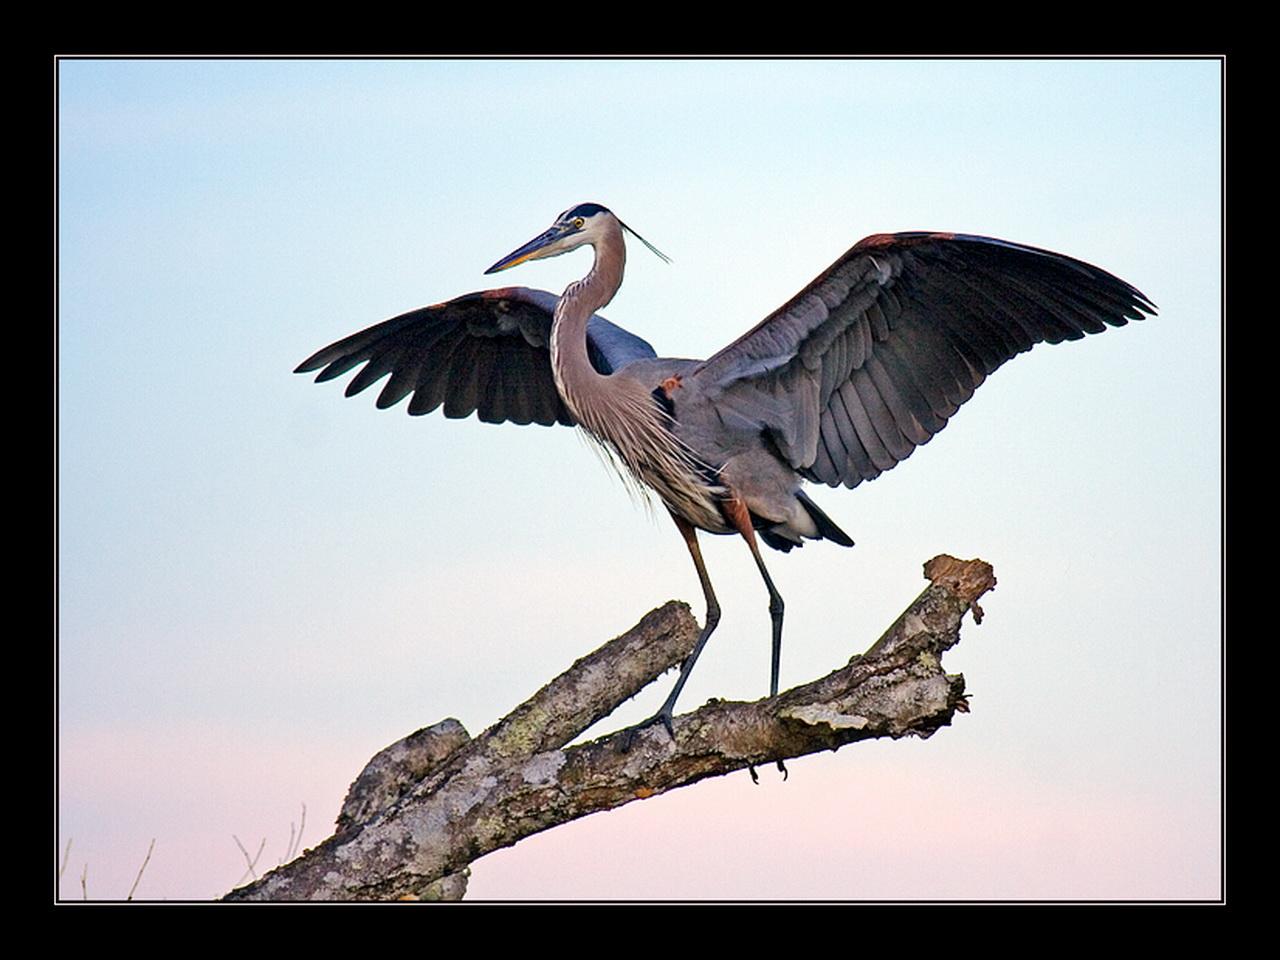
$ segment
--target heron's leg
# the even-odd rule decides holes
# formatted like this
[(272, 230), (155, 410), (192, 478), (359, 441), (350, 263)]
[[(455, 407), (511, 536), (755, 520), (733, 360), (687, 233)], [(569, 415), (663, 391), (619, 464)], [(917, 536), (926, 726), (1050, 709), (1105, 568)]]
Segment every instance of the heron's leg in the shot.
[[(733, 498), (724, 503), (724, 512), (747, 543), (770, 595), (769, 609), (772, 623), (772, 637), (770, 698), (777, 696), (779, 686), (781, 641), (784, 607), (783, 599), (773, 583), (761, 556), (751, 520), (750, 512), (740, 500)], [(788, 772), (782, 759), (777, 759), (776, 768), (787, 778)], [(753, 783), (758, 781), (755, 771), (751, 768)]]
[(679, 678), (659, 714), (669, 717), (676, 700), (707, 640), (717, 625), (720, 618), (721, 611), (702, 557), (696, 534), (696, 529), (686, 520), (673, 514), (673, 518), (685, 541), (695, 566), (703, 590), (706, 607), (704, 626), (693, 649), (682, 665)]
[(772, 625), (771, 677), (770, 686), (770, 697), (777, 696), (779, 687), (781, 643), (784, 608), (783, 599), (772, 581), (761, 556), (754, 534), (746, 539), (770, 596), (769, 609)]
[(779, 684), (781, 644), (784, 607), (784, 601), (773, 582), (761, 556), (748, 509), (739, 499), (725, 501), (724, 512), (747, 543), (764, 581), (770, 597), (769, 609), (772, 625), (772, 639), (770, 697), (777, 696)]
[(623, 750), (628, 750), (636, 733), (658, 722), (662, 723), (674, 740), (673, 720), (673, 708), (683, 687), (687, 680), (697, 659), (720, 618), (720, 608), (702, 557), (695, 529), (691, 523), (673, 513), (672, 517), (681, 533), (695, 565), (703, 591), (706, 605), (705, 621), (694, 647), (683, 663), (676, 684), (657, 713), (648, 719), (627, 729), (628, 735), (623, 744)]

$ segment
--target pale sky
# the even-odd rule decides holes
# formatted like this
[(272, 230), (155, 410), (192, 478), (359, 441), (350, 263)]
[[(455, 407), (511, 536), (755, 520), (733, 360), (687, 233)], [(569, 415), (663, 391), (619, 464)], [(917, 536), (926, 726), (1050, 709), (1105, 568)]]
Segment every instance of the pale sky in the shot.
[[(245, 872), (233, 835), (275, 866), (305, 803), (307, 846), (327, 837), (347, 786), (374, 751), (450, 715), (476, 735), (561, 670), (671, 597), (703, 610), (694, 569), (669, 519), (639, 509), (573, 430), (414, 417), (290, 372), (319, 346), (407, 309), (507, 282), (558, 291), (590, 267), (586, 251), (487, 278), (482, 271), (575, 202), (603, 202), (674, 260), (667, 266), (634, 244), (623, 289), (604, 313), (669, 356), (705, 356), (736, 338), (870, 232), (960, 230), (1045, 247), (1100, 265), (1142, 289), (1161, 309), (1157, 318), (1016, 358), (992, 377), (940, 435), (897, 469), (854, 490), (808, 489), (858, 546), (819, 544), (765, 558), (787, 602), (783, 687), (822, 676), (871, 644), (922, 588), (921, 564), (939, 552), (991, 561), (1000, 584), (944, 664), (967, 678), (973, 710), (929, 739), (866, 744), (792, 762), (785, 784), (770, 770), (706, 782), (545, 833), (474, 863), (468, 899), (1217, 898), (1220, 888), (1221, 64), (1211, 60), (372, 61), (284, 60), (63, 60), (58, 67), (58, 850), (73, 842), (60, 895), (124, 898), (153, 837), (157, 843), (136, 898), (209, 899), (230, 890)], [(679, 703), (684, 712), (712, 697), (755, 699), (768, 692), (768, 600), (740, 539), (703, 538), (724, 616)], [(672, 672), (592, 732), (601, 734), (649, 715), (670, 689)]]

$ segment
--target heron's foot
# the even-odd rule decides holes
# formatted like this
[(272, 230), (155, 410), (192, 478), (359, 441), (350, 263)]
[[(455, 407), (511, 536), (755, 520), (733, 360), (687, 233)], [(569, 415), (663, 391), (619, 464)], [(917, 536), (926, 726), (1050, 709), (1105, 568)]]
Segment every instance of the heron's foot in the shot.
[[(754, 765), (748, 765), (748, 771), (754, 785), (759, 785), (759, 775)], [(777, 769), (782, 773), (784, 782), (788, 777), (789, 773), (783, 761), (780, 759), (776, 761)]]
[(673, 717), (671, 706), (666, 705), (654, 715), (639, 723), (624, 729), (621, 747), (622, 752), (629, 752), (637, 735), (642, 731), (660, 722), (664, 725), (670, 737), (674, 741)]

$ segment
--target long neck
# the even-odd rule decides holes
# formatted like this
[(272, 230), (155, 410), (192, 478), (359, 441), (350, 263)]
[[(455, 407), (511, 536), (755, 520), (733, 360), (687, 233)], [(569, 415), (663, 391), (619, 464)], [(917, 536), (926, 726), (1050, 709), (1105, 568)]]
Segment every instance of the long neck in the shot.
[(550, 347), (553, 372), (557, 386), (570, 408), (590, 430), (589, 419), (584, 413), (592, 398), (597, 396), (603, 377), (595, 371), (588, 356), (586, 332), (588, 321), (595, 312), (610, 302), (621, 285), (625, 264), (625, 244), (620, 227), (612, 223), (597, 243), (593, 244), (594, 262), (591, 270), (583, 279), (568, 285), (555, 307)]

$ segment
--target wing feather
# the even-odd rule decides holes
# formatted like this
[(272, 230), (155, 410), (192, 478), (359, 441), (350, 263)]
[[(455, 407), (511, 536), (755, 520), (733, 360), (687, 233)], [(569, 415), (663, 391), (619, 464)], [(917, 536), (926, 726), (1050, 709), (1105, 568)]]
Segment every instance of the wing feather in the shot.
[(795, 297), (739, 339), (698, 366), (691, 374), (706, 401), (736, 411), (737, 420), (761, 428), (791, 465), (809, 479), (852, 487), (894, 466), (939, 432), (979, 385), (1004, 362), (1042, 342), (1073, 340), (1155, 314), (1154, 304), (1137, 289), (1095, 266), (1050, 251), (972, 235), (906, 233), (866, 237)]
[[(482, 421), (574, 425), (574, 420), (556, 390), (548, 345), (556, 295), (519, 286), (478, 292), (403, 314), (341, 339), (315, 353), (296, 368), (297, 373), (318, 371), (317, 382), (332, 380), (364, 364), (345, 388), (346, 396), (357, 394), (391, 374), (376, 400), (378, 408), (389, 408), (412, 394), (407, 412), (420, 416), (442, 407), (445, 417), (462, 418), (476, 413)], [(635, 360), (656, 356), (649, 343), (595, 315), (587, 326), (588, 352), (592, 364), (601, 373), (611, 373)]]
[(420, 416), (433, 411), (441, 406), (447, 394), (451, 370), (460, 347), (468, 336), (464, 327), (457, 325), (448, 329), (445, 334), (435, 341), (428, 362), (422, 362), (419, 366), (418, 379), (407, 408), (409, 415)]
[[(946, 419), (934, 411), (944, 399), (930, 380), (927, 354), (917, 346), (913, 354), (904, 338), (893, 338), (883, 344), (876, 357), (891, 388), (895, 388), (917, 434), (913, 436), (904, 429), (908, 437), (918, 444), (922, 444), (943, 428)], [(900, 427), (903, 420), (899, 417)]]

